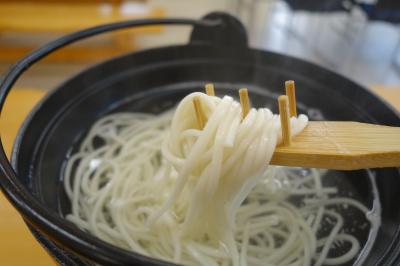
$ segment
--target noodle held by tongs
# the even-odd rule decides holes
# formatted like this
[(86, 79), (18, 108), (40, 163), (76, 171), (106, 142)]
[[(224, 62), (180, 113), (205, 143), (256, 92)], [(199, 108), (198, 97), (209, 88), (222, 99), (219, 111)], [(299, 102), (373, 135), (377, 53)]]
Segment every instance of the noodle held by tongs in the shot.
[[(281, 138), (282, 142), (276, 149), (270, 163), (274, 165), (306, 167), (323, 168), (342, 170), (352, 170), (368, 168), (391, 167), (400, 167), (400, 128), (356, 122), (340, 121), (310, 121), (304, 130), (294, 138), (291, 134), (292, 128), (290, 120), (297, 117), (296, 103), (294, 81), (288, 81), (285, 83), (286, 91), (286, 96), (282, 95), (278, 99), (282, 130)], [(248, 97), (247, 90), (239, 90), (240, 100), (243, 110), (248, 109)], [(198, 120), (201, 119), (201, 112), (199, 112)]]

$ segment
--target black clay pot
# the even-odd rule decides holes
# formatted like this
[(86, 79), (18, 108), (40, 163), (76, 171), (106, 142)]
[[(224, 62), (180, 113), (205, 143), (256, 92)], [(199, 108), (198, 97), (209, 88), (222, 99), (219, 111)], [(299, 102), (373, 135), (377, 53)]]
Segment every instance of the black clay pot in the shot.
[[(20, 61), (3, 80), (0, 92), (0, 102), (2, 106), (9, 90), (23, 71), (50, 52), (82, 38), (118, 28), (151, 24), (194, 24), (191, 40), (187, 45), (164, 47), (125, 55), (94, 66), (68, 80), (42, 100), (25, 122), (17, 137), (12, 156), (12, 167), (5, 156), (4, 151), (0, 152), (1, 177), (0, 184), (4, 193), (21, 214), (36, 237), (61, 264), (69, 265), (92, 264), (166, 265), (167, 263), (114, 247), (80, 230), (62, 217), (70, 207), (62, 185), (62, 174), (66, 159), (71, 153), (84, 134), (97, 119), (106, 114), (123, 110), (157, 113), (171, 107), (189, 92), (201, 90), (205, 82), (213, 82), (219, 94), (234, 94), (239, 87), (247, 86), (254, 106), (267, 106), (276, 111), (276, 98), (280, 94), (285, 80), (292, 79), (296, 81), (299, 112), (308, 114), (311, 119), (349, 120), (400, 126), (400, 116), (376, 95), (343, 77), (315, 65), (287, 56), (248, 48), (245, 31), (240, 23), (231, 16), (220, 13), (213, 13), (198, 21), (175, 19), (130, 21), (97, 27), (67, 36), (48, 45)], [(346, 181), (341, 187), (344, 192), (351, 190), (359, 200), (370, 207), (374, 200), (370, 172), (375, 176), (379, 197), (382, 207), (382, 224), (378, 232), (373, 247), (365, 257), (364, 265), (400, 265), (400, 209), (399, 203), (400, 169), (389, 168), (334, 173)], [(359, 234), (365, 242), (368, 235)]]

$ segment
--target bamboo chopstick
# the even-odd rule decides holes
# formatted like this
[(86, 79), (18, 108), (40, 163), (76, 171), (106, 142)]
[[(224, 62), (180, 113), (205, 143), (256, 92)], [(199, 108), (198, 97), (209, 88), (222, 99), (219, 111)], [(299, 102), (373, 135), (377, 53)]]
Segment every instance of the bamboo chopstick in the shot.
[(288, 96), (289, 106), (290, 117), (297, 117), (296, 97), (295, 94), (295, 84), (293, 80), (289, 80), (285, 82), (285, 87), (286, 95)]
[(241, 88), (239, 91), (240, 105), (241, 103), (242, 111), (242, 119), (244, 119), (246, 117), (250, 110), (250, 102), (248, 94), (248, 89), (246, 88)]
[(203, 111), (201, 107), (201, 104), (200, 97), (197, 96), (193, 98), (193, 101), (196, 117), (199, 129), (203, 129), (206, 121), (206, 118)]
[(211, 83), (209, 83), (205, 85), (205, 90), (207, 95), (211, 96), (215, 96), (215, 94), (214, 85)]
[(291, 129), (290, 124), (288, 96), (284, 95), (280, 95), (278, 99), (279, 109), (282, 133), (282, 140), (283, 146), (289, 146), (291, 143)]

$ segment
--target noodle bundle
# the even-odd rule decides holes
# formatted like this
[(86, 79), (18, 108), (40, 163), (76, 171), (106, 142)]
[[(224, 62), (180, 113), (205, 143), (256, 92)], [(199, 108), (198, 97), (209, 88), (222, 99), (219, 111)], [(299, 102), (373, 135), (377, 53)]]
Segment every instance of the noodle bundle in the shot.
[[(360, 243), (355, 237), (343, 230), (343, 219), (340, 214), (330, 207), (343, 203), (366, 214), (369, 210), (357, 201), (350, 198), (333, 197), (337, 192), (336, 187), (326, 187), (322, 185), (323, 172), (314, 169), (306, 170), (291, 168), (268, 166), (276, 146), (281, 140), (280, 118), (266, 108), (252, 109), (242, 121), (241, 105), (229, 96), (221, 98), (200, 93), (192, 93), (182, 100), (175, 111), (157, 115), (133, 113), (120, 113), (107, 116), (95, 123), (83, 141), (78, 151), (68, 160), (64, 174), (65, 190), (71, 202), (71, 213), (65, 217), (81, 228), (114, 245), (149, 256), (186, 265), (292, 265), (339, 265), (355, 259), (360, 250)], [(203, 110), (208, 121), (202, 130), (197, 127), (192, 97), (200, 97)], [(294, 135), (302, 131), (307, 124), (307, 116), (291, 117), (292, 131)], [(346, 252), (334, 257), (329, 256), (335, 245), (346, 245)], [(325, 218), (333, 222), (328, 228), (321, 228)], [(295, 196), (299, 202), (290, 201)]]

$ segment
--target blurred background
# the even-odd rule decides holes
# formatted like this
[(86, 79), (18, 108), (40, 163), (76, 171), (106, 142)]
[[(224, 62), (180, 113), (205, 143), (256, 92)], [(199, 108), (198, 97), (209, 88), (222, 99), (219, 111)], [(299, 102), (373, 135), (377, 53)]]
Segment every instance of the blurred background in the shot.
[[(38, 47), (56, 38), (71, 32), (99, 24), (128, 19), (156, 17), (182, 17), (199, 18), (211, 11), (226, 11), (239, 17), (248, 29), (250, 46), (290, 55), (310, 61), (340, 73), (373, 90), (395, 106), (400, 107), (400, 0), (197, 0), (130, 0), (0, 0), (0, 78), (17, 60)], [(16, 89), (11, 94), (2, 117), (0, 128), (6, 150), (10, 152), (14, 137), (22, 121), (35, 103), (43, 96), (45, 91), (52, 89), (72, 75), (92, 65), (117, 55), (157, 46), (187, 43), (191, 29), (187, 27), (164, 27), (158, 26), (116, 32), (89, 39), (53, 54), (28, 70), (16, 84)], [(56, 265), (36, 242), (17, 213), (0, 193), (0, 234), (4, 241), (0, 241), (0, 256), (3, 265)]]
[[(311, 61), (340, 73), (364, 85), (400, 86), (400, 1), (396, 0), (206, 0), (199, 1), (189, 0), (140, 0), (132, 1), (110, 0), (38, 0), (32, 1), (20, 0), (8, 1), (0, 0), (0, 73), (4, 73), (16, 60), (37, 47), (61, 35), (97, 24), (132, 18), (155, 17), (189, 17), (198, 18), (211, 11), (222, 10), (234, 14), (240, 18), (248, 29), (251, 46), (291, 55)], [(17, 87), (40, 89), (52, 89), (64, 79), (90, 65), (119, 54), (157, 46), (187, 42), (190, 30), (186, 27), (152, 27), (133, 31), (122, 31), (93, 38), (58, 52), (31, 69), (18, 83)]]

